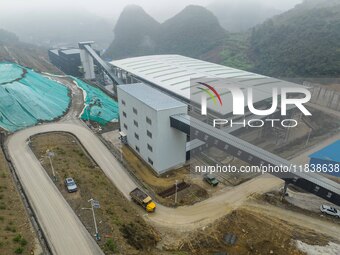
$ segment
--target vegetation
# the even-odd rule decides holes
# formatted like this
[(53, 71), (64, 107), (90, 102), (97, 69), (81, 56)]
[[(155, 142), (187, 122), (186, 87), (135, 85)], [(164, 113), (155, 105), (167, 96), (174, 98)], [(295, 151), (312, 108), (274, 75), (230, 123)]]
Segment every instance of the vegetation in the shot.
[(17, 191), (1, 149), (0, 152), (0, 202), (1, 206), (0, 215), (0, 254), (29, 254), (34, 248), (34, 234), (28, 218), (23, 204)]
[(118, 249), (116, 243), (112, 240), (114, 239), (108, 239), (105, 244), (104, 250), (107, 251), (114, 252), (118, 252)]
[(231, 34), (225, 39), (222, 51), (220, 52), (222, 60), (221, 59), (220, 64), (244, 70), (252, 70), (254, 66), (252, 61), (250, 59), (248, 54), (249, 44), (249, 33), (240, 33), (236, 34)]
[(264, 24), (253, 29), (250, 39), (250, 46), (249, 53), (254, 64), (254, 71), (274, 76), (295, 77), (300, 76), (304, 77), (327, 76), (340, 76), (340, 3), (336, 4), (331, 1), (307, 1), (285, 13), (267, 21)]
[[(89, 198), (94, 198), (100, 202), (100, 208), (95, 210), (99, 233), (101, 238), (98, 243), (102, 250), (107, 254), (146, 254), (146, 251), (153, 251), (157, 252), (155, 247), (160, 237), (153, 227), (146, 223), (142, 215), (138, 210), (144, 213), (143, 209), (138, 206), (128, 202), (125, 198), (84, 150), (75, 137), (69, 134), (59, 133), (50, 133), (36, 136), (31, 139), (32, 150), (41, 161), (44, 168), (52, 179), (52, 172), (50, 163), (46, 155), (47, 149), (54, 152), (53, 165), (57, 177), (56, 186), (79, 218), (93, 236), (95, 232), (93, 225), (93, 220), (91, 212), (81, 209), (89, 206), (88, 202)], [(74, 193), (68, 193), (65, 188), (64, 181), (65, 177), (72, 177), (76, 182), (78, 187), (78, 191)], [(131, 231), (125, 232), (125, 225), (132, 226)], [(151, 252), (147, 254), (160, 254)]]

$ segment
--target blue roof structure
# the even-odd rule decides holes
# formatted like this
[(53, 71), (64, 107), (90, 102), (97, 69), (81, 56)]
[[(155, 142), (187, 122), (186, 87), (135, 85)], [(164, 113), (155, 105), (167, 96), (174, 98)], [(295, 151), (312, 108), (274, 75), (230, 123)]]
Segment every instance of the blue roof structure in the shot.
[(337, 140), (337, 141), (310, 155), (308, 156), (311, 158), (315, 158), (324, 160), (328, 161), (339, 162), (340, 164), (340, 140)]

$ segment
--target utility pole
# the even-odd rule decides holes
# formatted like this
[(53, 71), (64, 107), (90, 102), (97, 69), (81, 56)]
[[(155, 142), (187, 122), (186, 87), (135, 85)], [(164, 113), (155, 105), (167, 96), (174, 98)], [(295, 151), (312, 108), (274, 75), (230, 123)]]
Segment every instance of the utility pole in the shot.
[(178, 180), (176, 180), (175, 183), (175, 204), (177, 207), (177, 196), (178, 184)]
[(97, 241), (100, 241), (101, 240), (98, 230), (95, 214), (94, 208), (100, 208), (100, 206), (99, 202), (95, 200), (92, 197), (91, 199), (87, 201), (90, 202), (91, 206), (91, 208), (82, 208), (82, 210), (91, 210), (92, 212), (94, 224), (95, 230), (95, 237)]
[(54, 156), (54, 152), (47, 150), (47, 154), (49, 159), (52, 172), (53, 176), (53, 181), (56, 182), (57, 180), (56, 176), (52, 162), (52, 157)]

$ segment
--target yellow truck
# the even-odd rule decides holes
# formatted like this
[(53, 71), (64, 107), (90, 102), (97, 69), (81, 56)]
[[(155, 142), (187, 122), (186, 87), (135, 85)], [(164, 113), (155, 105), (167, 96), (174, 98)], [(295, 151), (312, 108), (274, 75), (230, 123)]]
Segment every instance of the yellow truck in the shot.
[(138, 188), (137, 188), (130, 192), (130, 195), (133, 201), (145, 208), (146, 211), (149, 212), (154, 212), (156, 208), (156, 204), (153, 202), (151, 197), (144, 192)]

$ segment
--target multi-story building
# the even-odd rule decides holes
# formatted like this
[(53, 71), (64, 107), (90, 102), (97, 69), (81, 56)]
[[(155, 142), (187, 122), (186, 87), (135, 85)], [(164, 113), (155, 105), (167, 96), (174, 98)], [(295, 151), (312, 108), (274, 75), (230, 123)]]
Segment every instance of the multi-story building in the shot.
[(51, 63), (53, 64), (66, 74), (71, 75), (77, 77), (81, 77), (84, 75), (81, 71), (80, 49), (74, 48), (63, 48), (59, 49), (53, 49), (48, 51), (49, 58)]
[(183, 114), (187, 113), (187, 105), (153, 88), (142, 83), (136, 83), (138, 84), (121, 85), (117, 87), (119, 101), (120, 123), (121, 130), (127, 137), (127, 143), (157, 174), (161, 174), (184, 164), (186, 159), (186, 144), (187, 138), (185, 134), (175, 129), (170, 126), (170, 116), (178, 114)]

